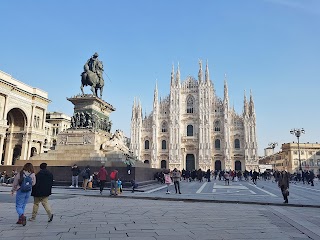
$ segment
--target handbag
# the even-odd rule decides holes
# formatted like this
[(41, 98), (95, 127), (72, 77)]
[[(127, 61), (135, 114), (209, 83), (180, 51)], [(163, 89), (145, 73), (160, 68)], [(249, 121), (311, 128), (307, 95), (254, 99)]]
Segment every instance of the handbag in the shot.
[(283, 191), (283, 195), (287, 197), (288, 195), (289, 197), (289, 189), (288, 188)]

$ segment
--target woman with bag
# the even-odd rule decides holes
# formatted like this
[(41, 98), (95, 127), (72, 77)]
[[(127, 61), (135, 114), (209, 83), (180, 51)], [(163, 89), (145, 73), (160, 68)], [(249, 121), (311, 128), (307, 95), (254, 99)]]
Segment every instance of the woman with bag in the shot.
[(288, 172), (284, 170), (279, 174), (278, 185), (281, 190), (283, 197), (285, 201), (283, 202), (286, 204), (288, 203), (289, 189), (290, 172), (289, 174)]
[(35, 177), (33, 165), (30, 163), (26, 163), (20, 173), (15, 176), (11, 192), (12, 196), (16, 191), (16, 210), (18, 214), (18, 219), (17, 224), (22, 224), (24, 227), (26, 224), (26, 218), (24, 215), (25, 208), (29, 198), (31, 194), (32, 186), (36, 185), (36, 177)]

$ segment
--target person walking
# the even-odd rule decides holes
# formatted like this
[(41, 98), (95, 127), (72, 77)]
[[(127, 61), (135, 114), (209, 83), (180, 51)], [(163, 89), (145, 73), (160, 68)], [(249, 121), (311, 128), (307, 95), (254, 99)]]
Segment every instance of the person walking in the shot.
[(71, 169), (72, 173), (72, 183), (70, 187), (74, 187), (78, 188), (78, 179), (80, 172), (80, 171), (79, 167), (75, 164), (74, 164)]
[(118, 172), (116, 169), (114, 170), (110, 173), (110, 196), (115, 195), (113, 196), (117, 196), (116, 187), (117, 189), (117, 184), (116, 182), (118, 178)]
[(36, 175), (36, 184), (33, 186), (31, 196), (35, 197), (34, 198), (34, 203), (33, 207), (32, 216), (29, 220), (30, 221), (34, 221), (36, 220), (37, 212), (38, 214), (39, 204), (41, 203), (46, 211), (48, 216), (48, 222), (52, 222), (53, 218), (53, 214), (52, 213), (51, 208), (48, 202), (48, 199), (52, 192), (53, 178), (53, 176), (51, 172), (47, 170), (47, 163), (41, 163), (40, 166), (40, 170)]
[(284, 200), (285, 200), (284, 203), (288, 203), (289, 190), (289, 186), (290, 174), (284, 170), (283, 171), (279, 173), (278, 185), (281, 190)]
[(97, 176), (100, 184), (100, 194), (102, 195), (103, 190), (107, 179), (107, 172), (104, 165), (102, 165), (99, 171)]
[(255, 169), (254, 172), (252, 174), (252, 178), (253, 184), (257, 185), (255, 184), (257, 184), (257, 179), (259, 174), (258, 171), (257, 173)]
[(171, 183), (172, 183), (170, 174), (170, 170), (169, 169), (164, 171), (164, 176), (165, 184), (167, 185), (167, 189), (166, 194), (170, 194), (169, 187)]
[(16, 210), (18, 214), (18, 219), (17, 224), (22, 224), (24, 227), (26, 224), (26, 218), (24, 214), (25, 208), (29, 198), (31, 194), (32, 186), (36, 185), (36, 178), (34, 172), (34, 168), (32, 164), (30, 163), (26, 163), (23, 167), (19, 174), (16, 175), (14, 179), (12, 188), (11, 193), (13, 196), (16, 191)]
[(179, 194), (181, 194), (180, 187), (181, 174), (180, 171), (176, 170), (178, 169), (176, 168), (175, 167), (172, 173), (172, 178), (174, 183), (176, 194), (179, 192)]

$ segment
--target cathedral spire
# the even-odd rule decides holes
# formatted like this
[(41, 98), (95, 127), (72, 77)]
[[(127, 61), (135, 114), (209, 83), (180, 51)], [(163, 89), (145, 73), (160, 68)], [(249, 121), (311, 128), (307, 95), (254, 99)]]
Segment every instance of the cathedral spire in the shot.
[(244, 105), (243, 114), (246, 115), (248, 114), (248, 103), (246, 97), (246, 92), (244, 89)]
[(251, 89), (250, 90), (250, 95), (249, 108), (249, 112), (250, 116), (255, 115), (254, 102)]
[(156, 80), (156, 81), (154, 93), (154, 103), (157, 102), (158, 102), (158, 92), (157, 79)]
[(210, 81), (209, 70), (208, 63), (208, 59), (206, 62), (205, 78), (206, 83), (208, 84)]
[(228, 89), (227, 80), (227, 76), (225, 73), (224, 86), (224, 99), (227, 100), (229, 99), (228, 94)]
[(202, 71), (203, 73), (202, 66), (202, 60), (199, 59), (199, 66), (198, 79), (199, 83), (202, 83)]
[(176, 84), (179, 85), (180, 83), (180, 70), (179, 61), (178, 64), (176, 76)]
[(175, 85), (174, 84), (174, 64), (172, 64), (172, 68), (171, 77), (171, 86)]

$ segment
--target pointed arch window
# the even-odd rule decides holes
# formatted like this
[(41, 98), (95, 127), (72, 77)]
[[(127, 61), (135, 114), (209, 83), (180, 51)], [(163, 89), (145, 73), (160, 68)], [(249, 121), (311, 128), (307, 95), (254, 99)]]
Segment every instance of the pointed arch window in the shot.
[(220, 139), (216, 139), (215, 142), (215, 149), (220, 150), (220, 147), (221, 143)]
[(235, 139), (234, 141), (234, 145), (235, 149), (240, 149), (240, 140), (239, 139)]
[(145, 149), (149, 149), (149, 140), (145, 140)]
[(193, 113), (194, 111), (194, 98), (192, 96), (188, 96), (187, 99), (187, 113)]
[(187, 128), (187, 136), (193, 136), (193, 125), (188, 125)]
[(167, 122), (163, 122), (161, 128), (161, 132), (168, 132), (168, 127)]
[(162, 150), (165, 150), (166, 148), (166, 140), (162, 140)]
[(220, 130), (220, 122), (218, 119), (216, 122), (215, 120), (214, 126), (214, 130), (215, 132), (219, 132)]

